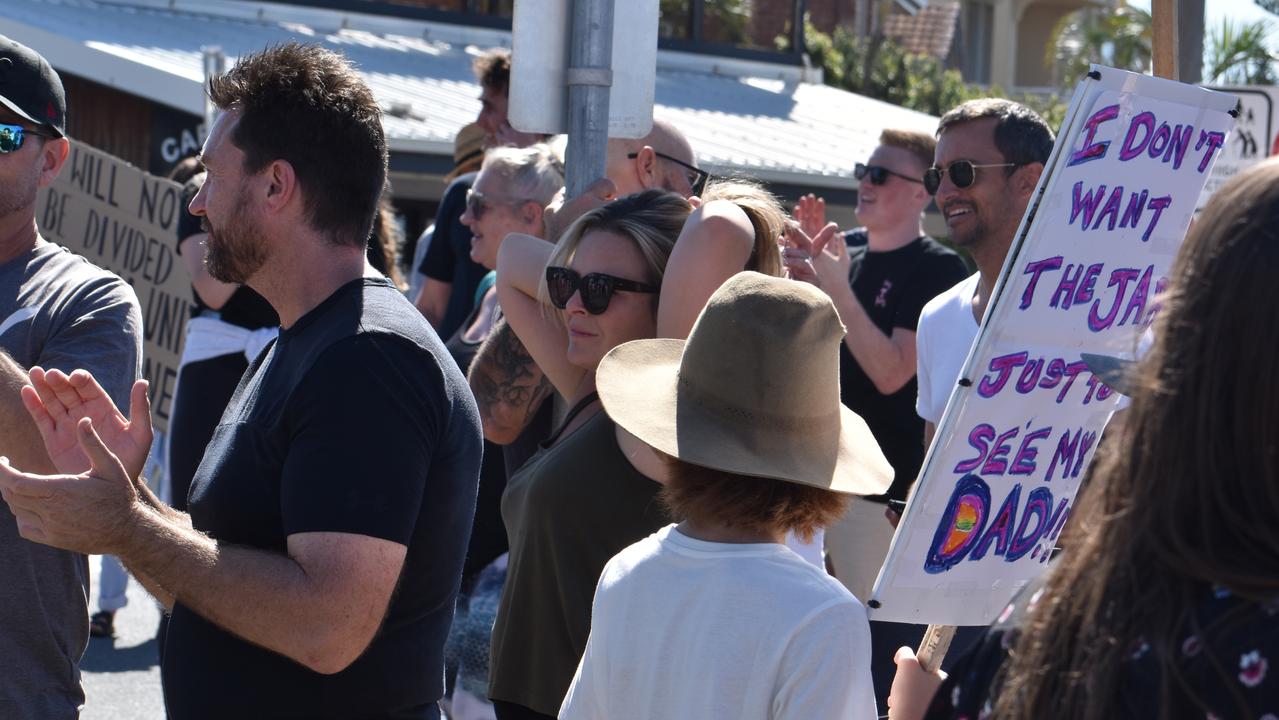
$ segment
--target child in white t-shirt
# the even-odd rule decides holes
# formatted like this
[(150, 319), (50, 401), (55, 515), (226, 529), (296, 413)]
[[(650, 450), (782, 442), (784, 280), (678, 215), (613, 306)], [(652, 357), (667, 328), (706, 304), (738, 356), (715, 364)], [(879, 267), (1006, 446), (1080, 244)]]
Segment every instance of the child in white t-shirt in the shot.
[(600, 364), (596, 381), (605, 409), (618, 426), (658, 452), (665, 470), (663, 498), (675, 517), (683, 519), (615, 555), (603, 571), (594, 599), (591, 636), (559, 715), (562, 720), (692, 718), (711, 720), (876, 718), (871, 678), (869, 628), (864, 607), (836, 580), (802, 559), (783, 544), (789, 531), (803, 538), (842, 516), (849, 493), (872, 494), (886, 490), (893, 473), (863, 421), (838, 400), (838, 351), (843, 328), (829, 299), (812, 286), (753, 273), (742, 273), (729, 279), (711, 298), (687, 340), (640, 340), (617, 347)]

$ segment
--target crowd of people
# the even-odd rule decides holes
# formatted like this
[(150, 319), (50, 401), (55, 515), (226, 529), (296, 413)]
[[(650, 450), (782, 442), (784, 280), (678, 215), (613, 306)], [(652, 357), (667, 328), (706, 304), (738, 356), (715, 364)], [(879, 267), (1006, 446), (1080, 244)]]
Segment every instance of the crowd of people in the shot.
[[(1266, 301), (1279, 266), (1279, 163), (1265, 162), (1219, 189), (1186, 240), (1155, 322), (1152, 347), (1130, 374), (1132, 402), (1081, 496), (1057, 560), (989, 627), (964, 632), (944, 671), (926, 671), (911, 652), (924, 628), (870, 621), (863, 606), (1055, 139), (1034, 111), (1005, 99), (970, 100), (942, 116), (935, 134), (887, 127), (873, 153), (857, 166), (857, 229), (828, 223), (823, 200), (807, 195), (791, 209), (750, 179), (711, 177), (678, 127), (659, 116), (646, 138), (609, 140), (605, 177), (568, 198), (555, 139), (513, 130), (507, 118), (510, 53), (494, 50), (476, 61), (483, 111), (458, 137), (455, 172), (401, 282), (387, 188), (387, 149), (377, 100), (342, 55), (291, 42), (246, 56), (206, 88), (220, 111), (198, 158), (175, 171), (190, 204), (177, 246), (193, 280), (193, 309), (164, 460), (172, 495), (157, 498), (143, 476), (152, 441), (138, 300), (125, 282), (39, 235), (34, 206), (67, 159), (66, 98), (58, 75), (34, 49), (0, 38), (0, 263), (0, 658), (0, 718), (75, 719), (85, 704), (78, 667), (90, 634), (87, 554), (111, 555), (164, 606), (159, 655), (166, 711), (171, 718), (734, 718), (940, 718), (1279, 717), (1267, 660), (1279, 647), (1279, 544), (1273, 536), (1279, 488), (1279, 303)], [(934, 202), (948, 227), (947, 245), (925, 235), (921, 217)], [(95, 633), (110, 634), (114, 599), (92, 616)]]

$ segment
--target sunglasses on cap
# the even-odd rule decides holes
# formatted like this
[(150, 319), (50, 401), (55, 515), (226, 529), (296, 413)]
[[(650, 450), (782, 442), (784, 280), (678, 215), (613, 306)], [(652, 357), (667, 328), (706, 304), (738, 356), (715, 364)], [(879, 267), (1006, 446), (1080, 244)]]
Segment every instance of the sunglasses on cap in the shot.
[(859, 182), (867, 178), (871, 184), (877, 186), (883, 186), (888, 180), (889, 176), (894, 176), (915, 183), (922, 183), (923, 181), (917, 178), (908, 176), (885, 167), (876, 165), (868, 165), (861, 163), (856, 163), (854, 171), (854, 176)]
[(526, 198), (520, 199), (498, 200), (489, 197), (472, 189), (468, 189), (466, 197), (466, 207), (475, 219), (480, 221), (491, 206), (500, 205), (515, 207), (534, 201)]
[(549, 299), (556, 308), (565, 309), (574, 294), (580, 290), (583, 305), (587, 312), (593, 315), (599, 315), (606, 311), (615, 292), (624, 291), (643, 293), (658, 293), (660, 288), (654, 286), (601, 273), (590, 273), (584, 276), (568, 268), (551, 266), (546, 268), (546, 276)]
[[(693, 195), (701, 195), (709, 178), (709, 174), (701, 169), (677, 159), (669, 155), (660, 152), (654, 151), (656, 156), (674, 163), (682, 167), (687, 171), (686, 175), (686, 179), (690, 186)], [(627, 159), (634, 159), (638, 157), (639, 153), (628, 153)]]
[(952, 163), (947, 168), (933, 167), (927, 169), (923, 177), (923, 183), (928, 193), (933, 195), (937, 193), (944, 175), (949, 174), (952, 183), (958, 188), (967, 188), (973, 185), (976, 179), (976, 170), (983, 168), (997, 168), (1018, 167), (1020, 163), (975, 164), (968, 160), (959, 160)]
[(0, 155), (15, 152), (23, 146), (27, 134), (50, 138), (55, 137), (51, 134), (32, 128), (27, 128), (21, 125), (4, 123), (0, 125)]

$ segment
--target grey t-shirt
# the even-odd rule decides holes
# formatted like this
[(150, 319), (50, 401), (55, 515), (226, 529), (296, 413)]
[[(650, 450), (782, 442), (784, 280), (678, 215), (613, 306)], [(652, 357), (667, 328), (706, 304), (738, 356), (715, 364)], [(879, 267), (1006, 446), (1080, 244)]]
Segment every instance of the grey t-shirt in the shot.
[[(34, 250), (0, 266), (0, 347), (25, 369), (35, 365), (69, 371), (80, 368), (91, 371), (119, 407), (126, 413), (131, 386), (141, 372), (142, 317), (135, 293), (124, 281), (59, 246), (41, 240)], [(18, 536), (16, 522), (7, 505), (0, 502), (0, 660), (0, 717), (9, 720), (58, 720), (77, 717), (84, 700), (78, 665), (87, 645), (89, 576), (86, 556), (26, 541)]]

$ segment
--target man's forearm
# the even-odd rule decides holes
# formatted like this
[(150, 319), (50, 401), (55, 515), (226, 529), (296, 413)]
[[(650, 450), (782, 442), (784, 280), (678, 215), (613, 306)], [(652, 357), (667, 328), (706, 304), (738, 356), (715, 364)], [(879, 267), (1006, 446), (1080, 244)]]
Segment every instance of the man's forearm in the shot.
[(914, 359), (905, 357), (890, 336), (884, 334), (873, 322), (860, 302), (849, 288), (844, 292), (833, 293), (832, 297), (839, 315), (847, 329), (844, 341), (850, 353), (878, 390), (885, 395), (900, 389), (914, 375)]
[(485, 437), (496, 444), (507, 444), (513, 441), (531, 421), (542, 401), (554, 391), (549, 379), (542, 373), (510, 326), (503, 321), (496, 325), (476, 355), (468, 374), (468, 379), (479, 408)]
[(131, 539), (118, 555), (136, 576), (169, 609), (177, 601), (222, 628), (250, 642), (286, 656), (313, 669), (322, 664), (326, 638), (317, 628), (328, 628), (332, 620), (322, 612), (326, 597), (311, 583), (300, 565), (287, 555), (248, 548), (223, 545), (175, 519), (147, 506), (139, 508)]
[(28, 383), (27, 371), (15, 362), (4, 350), (0, 348), (0, 455), (8, 457), (14, 466), (39, 474), (50, 474), (55, 472), (37, 427), (23, 404), (21, 396), (21, 388)]

